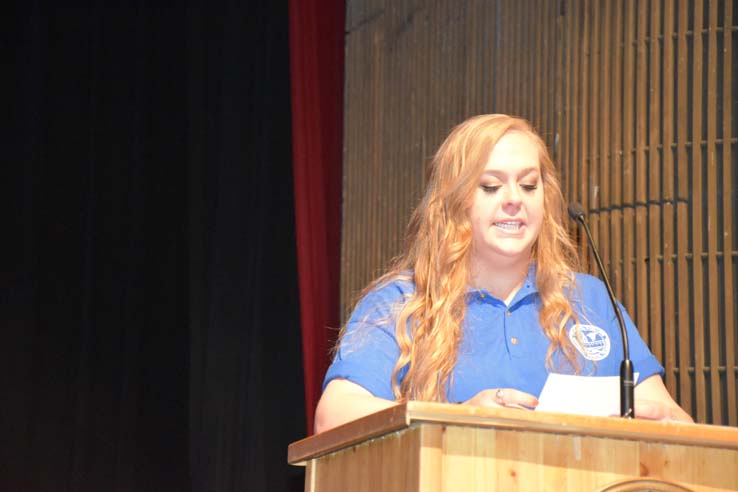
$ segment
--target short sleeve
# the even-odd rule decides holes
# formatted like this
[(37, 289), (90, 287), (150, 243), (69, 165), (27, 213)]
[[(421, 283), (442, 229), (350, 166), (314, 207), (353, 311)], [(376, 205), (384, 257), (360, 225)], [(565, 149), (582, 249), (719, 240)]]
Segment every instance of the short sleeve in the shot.
[(338, 378), (346, 379), (361, 386), (377, 397), (394, 400), (394, 395), (391, 382), (393, 372), (400, 353), (395, 333), (396, 315), (412, 289), (408, 282), (394, 281), (372, 291), (360, 301), (348, 322), (337, 352), (324, 378), (323, 389), (332, 380)]

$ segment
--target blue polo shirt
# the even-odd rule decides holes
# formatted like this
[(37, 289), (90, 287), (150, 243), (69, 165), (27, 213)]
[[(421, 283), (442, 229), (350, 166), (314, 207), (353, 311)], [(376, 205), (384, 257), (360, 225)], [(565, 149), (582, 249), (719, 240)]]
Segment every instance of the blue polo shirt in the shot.
[[(538, 396), (551, 369), (546, 367), (546, 355), (551, 342), (543, 332), (538, 319), (540, 300), (535, 281), (535, 265), (532, 265), (524, 283), (509, 305), (491, 295), (485, 290), (470, 290), (467, 294), (467, 311), (462, 327), (463, 333), (448, 393), (448, 402), (464, 402), (482, 390), (492, 388), (513, 388)], [(399, 348), (396, 341), (394, 321), (403, 304), (414, 292), (414, 282), (398, 279), (378, 286), (360, 301), (347, 324), (347, 329), (336, 356), (326, 374), (323, 388), (334, 378), (344, 378), (361, 386), (377, 397), (394, 400), (391, 384), (391, 375), (399, 355)], [(623, 353), (619, 326), (604, 284), (597, 278), (584, 274), (576, 274), (577, 287), (570, 297), (580, 320), (578, 325), (570, 323), (568, 327), (569, 336), (578, 352), (582, 375), (603, 376), (618, 376)], [(654, 374), (663, 374), (663, 369), (646, 345), (623, 307), (619, 306), (623, 315), (630, 344), (630, 357), (641, 382)], [(552, 360), (555, 372), (574, 373), (568, 365), (563, 365), (564, 356), (556, 352)], [(400, 372), (400, 381), (406, 375), (406, 368)]]

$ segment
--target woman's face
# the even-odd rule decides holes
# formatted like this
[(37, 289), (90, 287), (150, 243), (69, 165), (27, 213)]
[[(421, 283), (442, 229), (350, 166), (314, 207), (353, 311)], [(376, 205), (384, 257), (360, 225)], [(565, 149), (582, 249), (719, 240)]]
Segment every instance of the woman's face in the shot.
[(540, 166), (539, 154), (536, 146), (529, 136), (521, 132), (513, 131), (504, 135), (494, 147), (482, 174), (469, 211), (473, 234), (472, 259), (478, 264), (485, 264), (491, 267), (513, 265), (529, 261), (533, 244), (537, 238), (543, 221), (544, 197)]

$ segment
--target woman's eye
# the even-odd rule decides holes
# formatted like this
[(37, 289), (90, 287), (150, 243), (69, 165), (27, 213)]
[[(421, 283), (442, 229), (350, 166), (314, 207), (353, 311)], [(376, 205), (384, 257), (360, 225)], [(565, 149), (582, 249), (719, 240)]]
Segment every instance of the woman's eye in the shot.
[(481, 185), (482, 190), (486, 193), (494, 193), (498, 191), (500, 187), (500, 185)]
[(522, 184), (521, 187), (526, 191), (530, 192), (535, 191), (538, 187), (538, 185), (536, 184)]

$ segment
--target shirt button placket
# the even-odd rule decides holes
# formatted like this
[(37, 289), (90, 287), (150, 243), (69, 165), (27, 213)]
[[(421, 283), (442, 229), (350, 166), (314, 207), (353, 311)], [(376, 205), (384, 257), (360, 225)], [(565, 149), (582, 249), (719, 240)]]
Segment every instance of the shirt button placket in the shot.
[[(518, 337), (514, 336), (515, 335), (514, 330), (514, 324), (510, 323), (511, 320), (506, 319), (506, 324), (508, 328), (505, 332), (510, 336), (508, 341), (511, 351), (516, 350), (518, 345), (519, 341)], [(511, 309), (507, 308), (506, 311), (506, 318), (511, 318), (513, 313), (512, 313)]]

